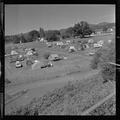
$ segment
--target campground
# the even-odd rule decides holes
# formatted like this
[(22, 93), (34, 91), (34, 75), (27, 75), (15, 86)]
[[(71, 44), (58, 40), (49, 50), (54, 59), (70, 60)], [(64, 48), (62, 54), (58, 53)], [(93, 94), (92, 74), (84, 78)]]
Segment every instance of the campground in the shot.
[[(67, 49), (62, 49), (58, 47), (54, 46), (49, 48), (45, 44), (45, 43), (36, 42), (33, 42), (29, 43), (24, 43), (25, 48), (36, 48), (39, 54), (39, 55), (37, 59), (41, 61), (44, 54), (48, 52), (52, 54), (54, 54), (52, 53), (58, 54), (67, 58), (59, 61), (55, 61), (51, 63), (53, 63), (53, 67), (41, 69), (38, 69), (32, 70), (31, 67), (15, 68), (15, 67), (14, 63), (9, 64), (9, 58), (5, 56), (5, 77), (12, 82), (9, 85), (5, 86), (5, 94), (9, 96), (13, 95), (19, 92), (24, 90), (28, 90), (27, 93), (16, 99), (5, 105), (5, 114), (6, 114), (11, 111), (11, 108), (20, 107), (18, 106), (24, 105), (30, 102), (33, 98), (42, 96), (43, 95), (47, 92), (52, 90), (56, 88), (59, 88), (65, 85), (68, 81), (79, 80), (81, 81), (85, 79), (85, 78), (89, 78), (95, 75), (100, 71), (98, 69), (93, 71), (90, 67), (90, 64), (93, 57), (88, 55), (91, 49), (90, 48), (83, 51), (79, 51), (71, 53), (69, 53)], [(107, 35), (103, 36), (97, 36), (91, 37), (92, 40), (93, 38), (96, 42), (100, 40), (104, 40), (104, 45), (107, 44), (108, 39), (112, 39), (116, 36), (112, 35)], [(6, 45), (6, 50), (7, 54), (10, 54), (10, 47), (13, 46), (12, 44), (10, 45)], [(71, 44), (77, 47), (79, 47), (78, 40), (79, 42), (80, 38), (77, 38), (75, 43)], [(85, 38), (81, 40), (87, 40), (91, 38), (89, 38)], [(73, 40), (72, 38), (70, 41)], [(6, 100), (7, 102), (7, 97)]]

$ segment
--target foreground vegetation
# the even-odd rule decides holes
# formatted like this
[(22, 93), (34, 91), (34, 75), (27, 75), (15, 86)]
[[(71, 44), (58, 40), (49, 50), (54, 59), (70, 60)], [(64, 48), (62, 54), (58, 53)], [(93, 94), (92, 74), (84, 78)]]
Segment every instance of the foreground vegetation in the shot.
[[(115, 66), (112, 65), (107, 62), (115, 62), (115, 46), (114, 42), (113, 42), (109, 44), (109, 45), (102, 48), (97, 51), (92, 61), (92, 62), (91, 66), (95, 64), (96, 66), (94, 69), (100, 68), (101, 69), (100, 73), (96, 75), (91, 78), (85, 79), (81, 81), (72, 81), (68, 82), (68, 84), (63, 87), (49, 92), (39, 98), (37, 98), (33, 99), (30, 103), (25, 106), (21, 106), (20, 108), (16, 108), (12, 110), (13, 111), (8, 114), (11, 115), (79, 115), (86, 110), (97, 103), (110, 94), (114, 91), (115, 87)], [(108, 100), (99, 107), (90, 113), (90, 115), (115, 115), (115, 98), (111, 98), (113, 99)], [(47, 55), (44, 56), (47, 57)]]
[(115, 80), (115, 74), (116, 66), (109, 63), (111, 62), (115, 63), (115, 54), (116, 56), (115, 51), (115, 41), (114, 39), (111, 43), (106, 46), (105, 46), (97, 51), (94, 57), (91, 62), (91, 68), (95, 69), (100, 68), (101, 70), (101, 74), (104, 79), (104, 81), (106, 81), (111, 80), (111, 81)]
[(104, 102), (106, 103), (104, 103), (88, 114), (91, 115), (116, 115), (116, 96), (114, 95), (113, 97), (106, 101)]
[(78, 81), (72, 82), (70, 82), (62, 88), (58, 89), (56, 89), (42, 96), (43, 97), (33, 99), (30, 103), (25, 106), (22, 106), (19, 108), (14, 109), (11, 113), (8, 114), (13, 115), (53, 115), (79, 115), (86, 110), (101, 100), (112, 92), (114, 87), (114, 82), (108, 82), (104, 84), (103, 83), (103, 79), (100, 74), (99, 75), (93, 76), (93, 77), (86, 80), (83, 80), (83, 82)]

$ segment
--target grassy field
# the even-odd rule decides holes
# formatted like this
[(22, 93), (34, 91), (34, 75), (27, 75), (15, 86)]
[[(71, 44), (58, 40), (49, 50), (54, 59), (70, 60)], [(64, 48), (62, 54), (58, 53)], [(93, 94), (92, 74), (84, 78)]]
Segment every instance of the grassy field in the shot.
[[(69, 53), (68, 50), (57, 47), (48, 48), (44, 43), (36, 42), (32, 42), (30, 43), (25, 43), (24, 46), (28, 48), (36, 48), (39, 54), (38, 58), (37, 59), (41, 61), (43, 57), (44, 54), (48, 52), (50, 53), (54, 53), (67, 57), (67, 59), (54, 62), (53, 63), (53, 67), (49, 68), (32, 70), (31, 67), (25, 67), (17, 69), (14, 64), (10, 64), (7, 57), (5, 59), (5, 78), (6, 78), (11, 81), (11, 83), (5, 87), (6, 95), (6, 100), (9, 99), (17, 93), (24, 90), (24, 89), (28, 89), (27, 93), (15, 100), (6, 105), (5, 106), (5, 110), (6, 114), (10, 112), (11, 111), (11, 107), (15, 108), (17, 106), (19, 107), (24, 104), (24, 105), (29, 104), (29, 103), (33, 98), (37, 98), (46, 94), (48, 90), (49, 91), (59, 88), (58, 93), (55, 92), (55, 94), (59, 96), (60, 92), (64, 87), (64, 91), (66, 91), (65, 85), (66, 85), (69, 80), (74, 81), (78, 80), (79, 84), (78, 88), (74, 88), (74, 89), (71, 94), (74, 94), (74, 97), (70, 97), (71, 101), (74, 101), (74, 99), (78, 100), (79, 96), (81, 96), (80, 99), (83, 99), (84, 102), (78, 103), (74, 102), (74, 106), (70, 108), (68, 107), (64, 108), (63, 112), (56, 112), (62, 109), (64, 105), (66, 100), (68, 101), (69, 100), (63, 97), (67, 96), (65, 95), (66, 93), (60, 98), (60, 102), (59, 100), (55, 100), (55, 102), (51, 103), (50, 107), (45, 107), (41, 108), (40, 108), (39, 115), (40, 114), (80, 114), (85, 108), (81, 107), (75, 107), (77, 106), (88, 105), (88, 106), (85, 107), (88, 108), (90, 104), (91, 105), (96, 102), (101, 98), (107, 96), (105, 95), (109, 94), (112, 89), (114, 85), (115, 84), (107, 83), (107, 87), (101, 83), (101, 78), (86, 79), (92, 76), (93, 76), (99, 72), (99, 70), (93, 70), (90, 68), (90, 64), (93, 57), (94, 56), (88, 56), (87, 54), (89, 53), (90, 49), (84, 51), (80, 51), (72, 53)], [(85, 38), (81, 40), (87, 40), (92, 38), (92, 39), (96, 41), (100, 40), (104, 40), (106, 45), (107, 44), (107, 40), (114, 38), (114, 35), (108, 35), (104, 36), (97, 36), (89, 38)], [(13, 44), (9, 44), (5, 46), (7, 52), (9, 55), (11, 48), (11, 46), (15, 46)], [(75, 113), (70, 112), (72, 108), (76, 108), (75, 111), (79, 109), (79, 112)], [(45, 99), (48, 101), (44, 104), (46, 106), (51, 98), (52, 97), (48, 95), (49, 96)], [(37, 106), (37, 110), (39, 105), (39, 100), (41, 101), (41, 99), (40, 99), (36, 102)], [(79, 45), (77, 42), (73, 44), (77, 47), (79, 47)], [(92, 103), (89, 101), (94, 99), (97, 100)], [(24, 114), (21, 112), (17, 112), (14, 114)], [(24, 110), (29, 108), (22, 108), (23, 112), (27, 110)], [(57, 105), (58, 103), (58, 108), (53, 108)], [(33, 109), (31, 104), (30, 109), (30, 110)], [(81, 39), (76, 39), (76, 41), (80, 40)], [(54, 93), (54, 92), (51, 92), (50, 95)], [(70, 101), (70, 104), (68, 106), (72, 105)], [(33, 112), (29, 114), (34, 114), (34, 112)], [(76, 91), (77, 89), (78, 93), (74, 91)], [(94, 93), (96, 98), (94, 98)], [(97, 97), (96, 95), (97, 93), (98, 95)], [(40, 112), (41, 111), (43, 111), (43, 113)], [(82, 90), (83, 92), (80, 91)], [(67, 94), (69, 93), (68, 91)], [(92, 94), (93, 91), (93, 96)], [(87, 98), (88, 95), (88, 100)], [(80, 105), (77, 104), (79, 103)]]
[(30, 103), (25, 106), (22, 106), (13, 110), (10, 114), (15, 115), (36, 115), (34, 114), (41, 115), (79, 115), (86, 110), (107, 96), (111, 93), (112, 93), (114, 88), (115, 88), (114, 83), (109, 82), (105, 84), (102, 83), (102, 79), (101, 76), (97, 75), (94, 76), (88, 79), (84, 79), (84, 81), (74, 81), (70, 82), (63, 87), (59, 88), (57, 88), (49, 92), (48, 92), (39, 98), (35, 99), (33, 99)]

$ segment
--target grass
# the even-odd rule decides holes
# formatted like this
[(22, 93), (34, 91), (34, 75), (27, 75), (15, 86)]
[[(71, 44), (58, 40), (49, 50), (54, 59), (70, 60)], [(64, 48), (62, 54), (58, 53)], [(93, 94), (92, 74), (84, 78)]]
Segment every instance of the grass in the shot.
[[(20, 108), (13, 109), (13, 111), (9, 114), (20, 115), (40, 115), (45, 114), (54, 115), (58, 114), (65, 115), (79, 115), (79, 114), (87, 109), (110, 93), (113, 87), (113, 85), (109, 82), (108, 82), (104, 84), (102, 83), (103, 79), (99, 76), (93, 76), (95, 77), (88, 79), (83, 81), (85, 82), (79, 82), (77, 81), (72, 83), (72, 82), (69, 83), (62, 88), (51, 91), (43, 96), (37, 99), (33, 99), (29, 104), (25, 106), (21, 106)], [(21, 69), (20, 72), (13, 68), (15, 72), (14, 73), (15, 77), (16, 77), (14, 82), (19, 84), (23, 82), (26, 83), (31, 81), (48, 79), (48, 80), (66, 75), (72, 75), (76, 73), (77, 74), (80, 72), (84, 71), (84, 66), (88, 66), (90, 60), (88, 57), (88, 61), (85, 61), (86, 59), (77, 56), (77, 58), (75, 55), (83, 54), (84, 52), (85, 51), (73, 53), (68, 53), (68, 51), (64, 49), (56, 48), (46, 48), (45, 44), (33, 42), (29, 43), (24, 43), (25, 47), (37, 48), (39, 52), (39, 58), (40, 60), (42, 56), (43, 58), (44, 53), (47, 52), (55, 53), (67, 56), (74, 56), (69, 58), (68, 57), (67, 61), (61, 61), (57, 63), (55, 63), (55, 70), (54, 68), (46, 69), (42, 71), (35, 71), (35, 72), (28, 70), (26, 73), (26, 69), (22, 71)], [(106, 40), (111, 39), (112, 39), (113, 35), (108, 35), (110, 36), (99, 36), (88, 38), (80, 39), (83, 40), (87, 40), (92, 38), (96, 41), (100, 40), (104, 40), (106, 43)], [(77, 65), (73, 63), (77, 63), (78, 66), (74, 68), (70, 65), (74, 64), (75, 67)], [(6, 50), (8, 46), (8, 52), (11, 46), (9, 46), (9, 44), (6, 48)], [(74, 45), (78, 46), (76, 43)], [(12, 75), (10, 74), (10, 76), (14, 76)], [(85, 62), (82, 62), (80, 61), (84, 61)], [(52, 73), (53, 71), (54, 75)], [(48, 73), (46, 74), (43, 73)]]
[(115, 97), (116, 99), (115, 94), (113, 97), (106, 101), (101, 105), (94, 110), (89, 113), (89, 115), (116, 115), (116, 101)]
[(49, 115), (53, 114), (56, 115), (60, 114), (65, 115), (79, 115), (84, 111), (89, 108), (93, 105), (95, 104), (106, 96), (110, 94), (111, 93), (113, 88), (113, 84), (108, 82), (105, 84), (102, 83), (102, 80), (103, 81), (101, 77), (97, 75), (98, 76), (95, 76), (86, 80), (83, 81), (85, 82), (74, 81), (76, 82), (70, 82), (66, 85), (63, 87), (59, 89), (54, 89), (54, 90), (47, 93), (41, 97), (39, 98), (33, 99), (30, 103), (25, 106), (21, 106), (21, 108), (18, 108), (10, 113), (12, 115), (34, 115), (35, 113), (39, 115)]

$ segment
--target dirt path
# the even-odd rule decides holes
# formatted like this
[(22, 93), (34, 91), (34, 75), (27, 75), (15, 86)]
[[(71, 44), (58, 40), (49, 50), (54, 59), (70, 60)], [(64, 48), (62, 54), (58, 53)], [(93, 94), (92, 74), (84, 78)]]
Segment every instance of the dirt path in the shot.
[(84, 78), (87, 78), (93, 75), (98, 73), (98, 70), (91, 70), (93, 71), (89, 71), (84, 73), (77, 73), (77, 75), (74, 73), (70, 75), (61, 76), (61, 77), (48, 81), (49, 80), (45, 81), (41, 82), (42, 81), (37, 81), (33, 83), (25, 84), (26, 85), (23, 84), (18, 86), (14, 86), (14, 88), (6, 89), (6, 92), (11, 95), (16, 93), (24, 89), (30, 89), (42, 86), (48, 84), (52, 84), (56, 83), (63, 82), (71, 80), (80, 80)]
[(11, 89), (7, 90), (7, 93), (12, 94), (14, 94), (23, 90), (24, 89), (29, 89), (27, 93), (22, 96), (19, 97), (19, 99), (16, 99), (12, 101), (8, 104), (5, 107), (5, 111), (6, 113), (10, 111), (11, 109), (11, 107), (18, 107), (22, 105), (24, 105), (28, 103), (34, 98), (36, 97), (36, 98), (41, 96), (45, 94), (47, 92), (56, 89), (54, 88), (59, 88), (65, 85), (68, 81), (75, 80), (84, 80), (85, 77), (85, 79), (91, 77), (99, 72), (98, 70), (93, 70), (95, 71), (88, 71), (90, 72), (80, 74), (80, 73), (74, 75), (70, 75), (62, 77), (49, 81), (41, 83), (42, 82), (37, 82), (25, 85), (22, 85), (18, 87), (18, 86)]

